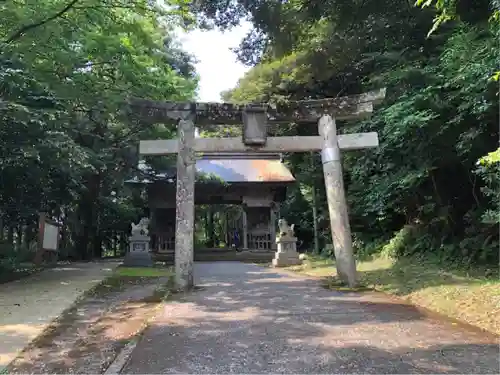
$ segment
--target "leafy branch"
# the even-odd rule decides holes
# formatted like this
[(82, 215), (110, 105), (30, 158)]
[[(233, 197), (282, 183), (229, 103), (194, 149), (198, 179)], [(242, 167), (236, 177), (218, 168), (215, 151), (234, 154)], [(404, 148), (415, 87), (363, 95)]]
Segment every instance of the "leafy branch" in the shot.
[(24, 35), (29, 31), (44, 25), (59, 18), (72, 9), (79, 0), (71, 0), (65, 7), (51, 16), (42, 20), (23, 26), (9, 36), (3, 43), (8, 44), (20, 38)]

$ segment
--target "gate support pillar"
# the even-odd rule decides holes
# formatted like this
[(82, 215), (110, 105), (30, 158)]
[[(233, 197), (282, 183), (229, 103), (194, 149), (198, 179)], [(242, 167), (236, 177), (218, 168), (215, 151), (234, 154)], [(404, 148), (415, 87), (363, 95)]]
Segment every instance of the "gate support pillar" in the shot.
[(353, 253), (351, 233), (350, 227), (342, 173), (342, 168), (335, 119), (329, 115), (325, 115), (320, 118), (318, 125), (319, 134), (323, 137), (323, 146), (321, 154), (329, 214), (331, 227), (331, 233), (335, 256), (335, 261), (338, 275), (341, 280), (347, 283), (349, 287), (353, 287), (357, 285), (357, 276), (355, 260)]
[(246, 250), (248, 249), (248, 225), (246, 208), (247, 207), (243, 206), (242, 216), (243, 236), (243, 249)]
[(179, 289), (184, 290), (192, 288), (194, 284), (193, 266), (194, 260), (194, 218), (195, 210), (194, 201), (195, 179), (194, 138), (195, 130), (193, 121), (189, 120), (180, 120), (178, 126), (178, 132), (179, 148), (177, 160), (177, 179), (176, 202), (175, 254), (175, 277), (176, 285)]

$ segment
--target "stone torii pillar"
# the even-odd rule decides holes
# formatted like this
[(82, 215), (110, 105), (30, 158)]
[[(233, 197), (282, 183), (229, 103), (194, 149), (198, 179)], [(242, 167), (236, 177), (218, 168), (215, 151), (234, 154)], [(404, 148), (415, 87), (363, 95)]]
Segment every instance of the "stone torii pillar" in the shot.
[(328, 115), (324, 115), (320, 119), (318, 123), (319, 134), (323, 137), (324, 142), (321, 157), (323, 165), (324, 179), (326, 193), (330, 220), (331, 233), (337, 268), (337, 272), (340, 279), (347, 281), (348, 285), (353, 286), (357, 284), (357, 276), (355, 260), (353, 252), (351, 235), (342, 171), (340, 150), (338, 144), (336, 124), (335, 119)]
[(180, 120), (178, 126), (178, 132), (179, 146), (177, 162), (176, 211), (175, 238), (175, 278), (177, 286), (181, 289), (189, 289), (194, 283), (193, 267), (194, 255), (194, 229), (195, 207), (194, 197), (195, 191), (195, 158), (194, 149), (195, 129), (193, 121), (189, 119)]

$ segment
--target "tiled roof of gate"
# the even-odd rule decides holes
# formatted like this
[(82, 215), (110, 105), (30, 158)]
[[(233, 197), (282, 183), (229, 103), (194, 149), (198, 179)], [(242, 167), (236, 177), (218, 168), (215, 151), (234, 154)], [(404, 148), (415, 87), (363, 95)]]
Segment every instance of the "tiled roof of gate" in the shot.
[(196, 168), (198, 173), (203, 174), (210, 174), (215, 176), (228, 183), (241, 182), (291, 182), (295, 181), (294, 177), (286, 166), (279, 160), (253, 159), (202, 159), (196, 161)]
[[(196, 161), (196, 171), (201, 176), (213, 177), (227, 183), (264, 183), (268, 182), (281, 183), (293, 183), (295, 179), (290, 171), (276, 154), (269, 155), (227, 154), (204, 155)], [(176, 175), (176, 169), (174, 167), (167, 171), (163, 171), (154, 175), (154, 180), (165, 180), (173, 182)], [(153, 181), (147, 178), (140, 179), (135, 178), (126, 182), (145, 183), (152, 183)], [(141, 163), (138, 168), (147, 173), (150, 169), (145, 163)]]

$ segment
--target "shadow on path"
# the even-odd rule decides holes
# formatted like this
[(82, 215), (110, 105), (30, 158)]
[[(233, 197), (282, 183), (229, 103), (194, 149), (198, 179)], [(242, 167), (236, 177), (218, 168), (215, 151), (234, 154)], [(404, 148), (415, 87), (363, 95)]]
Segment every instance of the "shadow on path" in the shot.
[(333, 292), (321, 288), (315, 280), (280, 274), (254, 265), (232, 262), (196, 264), (196, 274), (201, 290), (181, 297), (176, 301), (166, 304), (162, 313), (147, 331), (136, 349), (123, 373), (499, 373), (498, 342), (493, 336), (456, 328), (452, 323), (426, 318), (411, 306), (394, 303), (380, 295)]
[(114, 268), (118, 265), (120, 261), (106, 261), (102, 262), (74, 263), (60, 265), (18, 280), (0, 285), (0, 370), (16, 357), (18, 353), (36, 337), (56, 318), (66, 309), (83, 293), (111, 274)]

